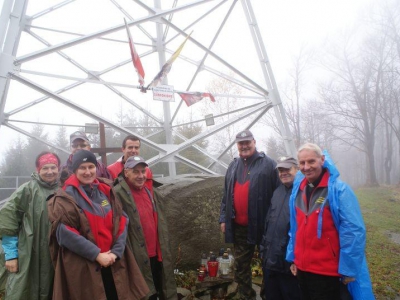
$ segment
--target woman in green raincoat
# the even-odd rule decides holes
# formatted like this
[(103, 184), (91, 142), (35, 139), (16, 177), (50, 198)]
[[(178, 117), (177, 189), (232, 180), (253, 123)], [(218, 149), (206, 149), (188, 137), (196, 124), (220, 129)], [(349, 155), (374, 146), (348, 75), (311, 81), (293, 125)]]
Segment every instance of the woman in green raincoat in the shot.
[(0, 228), (1, 248), (5, 252), (0, 254), (0, 289), (5, 287), (5, 300), (36, 299), (51, 299), (54, 272), (50, 256), (48, 242), (49, 226), (46, 199), (57, 190), (60, 159), (56, 154), (49, 152), (41, 152), (36, 159), (36, 172), (32, 174), (32, 180), (22, 185), (10, 196), (9, 200), (0, 211)]

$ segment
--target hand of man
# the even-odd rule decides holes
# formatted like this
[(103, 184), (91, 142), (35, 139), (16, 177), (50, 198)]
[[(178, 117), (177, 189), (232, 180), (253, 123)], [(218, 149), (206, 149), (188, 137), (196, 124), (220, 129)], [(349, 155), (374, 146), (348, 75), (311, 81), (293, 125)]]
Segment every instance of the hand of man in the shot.
[(222, 233), (225, 233), (225, 223), (221, 223), (220, 226)]
[(352, 277), (343, 276), (342, 278), (342, 282), (345, 286), (346, 285), (351, 282), (355, 281), (355, 279), (356, 278)]
[(296, 276), (297, 276), (297, 266), (294, 264), (293, 263), (290, 267), (290, 269), (293, 275)]
[(17, 273), (18, 271), (18, 259), (11, 259), (13, 260), (9, 260), (5, 262), (5, 266), (8, 271), (12, 273)]

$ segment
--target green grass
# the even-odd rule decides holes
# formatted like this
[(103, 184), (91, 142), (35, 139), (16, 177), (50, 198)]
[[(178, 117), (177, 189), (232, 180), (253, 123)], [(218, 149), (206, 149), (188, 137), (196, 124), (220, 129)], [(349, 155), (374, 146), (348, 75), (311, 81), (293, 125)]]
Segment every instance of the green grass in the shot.
[(367, 188), (359, 189), (356, 193), (358, 197), (363, 214), (367, 230), (367, 242), (366, 253), (374, 291), (375, 295), (377, 299), (394, 299), (400, 295), (400, 245), (393, 242), (389, 237), (389, 233), (395, 233), (400, 234), (400, 190), (389, 187), (382, 187), (378, 188)]

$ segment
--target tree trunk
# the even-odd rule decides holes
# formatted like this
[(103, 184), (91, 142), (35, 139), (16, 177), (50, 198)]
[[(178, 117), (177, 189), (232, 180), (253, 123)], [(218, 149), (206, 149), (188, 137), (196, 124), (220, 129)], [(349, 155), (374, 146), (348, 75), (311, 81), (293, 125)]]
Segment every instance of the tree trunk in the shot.
[(374, 141), (372, 137), (367, 138), (367, 149), (366, 156), (367, 154), (368, 172), (368, 176), (367, 185), (370, 186), (379, 186), (376, 175), (375, 163), (374, 148)]

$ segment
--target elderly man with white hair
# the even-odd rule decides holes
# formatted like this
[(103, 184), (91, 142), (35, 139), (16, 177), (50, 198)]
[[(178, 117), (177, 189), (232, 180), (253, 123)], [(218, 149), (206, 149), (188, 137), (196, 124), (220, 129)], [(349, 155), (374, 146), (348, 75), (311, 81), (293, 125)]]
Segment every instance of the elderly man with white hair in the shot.
[(300, 170), (304, 176), (298, 176), (295, 180), (290, 201), (290, 240), (288, 245), (286, 257), (287, 261), (292, 262), (291, 271), (298, 279), (303, 299), (317, 300), (332, 299), (374, 299), (365, 255), (366, 231), (359, 205), (356, 196), (350, 187), (339, 179), (339, 173), (326, 151), (322, 153), (320, 147), (311, 143), (305, 143), (298, 151), (298, 159)]

